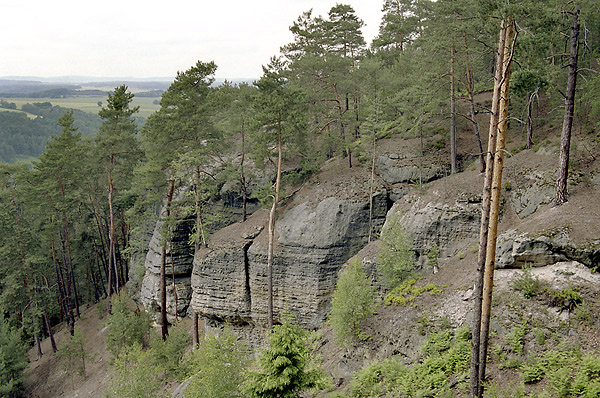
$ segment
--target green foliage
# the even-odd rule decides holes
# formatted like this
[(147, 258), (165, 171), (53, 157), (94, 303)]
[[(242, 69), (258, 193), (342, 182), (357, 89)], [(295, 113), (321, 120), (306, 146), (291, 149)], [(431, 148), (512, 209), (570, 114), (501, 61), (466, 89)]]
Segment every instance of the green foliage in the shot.
[(298, 326), (285, 321), (283, 324), (274, 326), (269, 338), (269, 348), (261, 353), (254, 367), (246, 373), (246, 379), (242, 386), (243, 392), (253, 398), (289, 398), (300, 397), (301, 392), (310, 389), (321, 389), (329, 386), (329, 381), (326, 375), (315, 362), (307, 346), (307, 332)]
[(156, 335), (150, 340), (150, 347), (156, 361), (167, 374), (177, 377), (185, 375), (186, 371), (181, 362), (186, 348), (190, 341), (190, 336), (188, 332), (185, 328), (178, 326), (170, 327), (169, 334), (164, 342), (160, 336)]
[(437, 244), (435, 242), (429, 249), (427, 252), (427, 256), (428, 264), (430, 267), (434, 267), (434, 268), (438, 266), (439, 249)]
[(374, 288), (367, 277), (360, 261), (357, 259), (350, 262), (340, 275), (337, 281), (336, 286), (331, 303), (331, 309), (329, 313), (329, 321), (335, 333), (336, 341), (341, 344), (348, 342), (353, 335), (360, 336), (359, 323), (367, 318), (374, 313), (376, 302), (376, 293)]
[(390, 217), (388, 227), (382, 231), (381, 241), (382, 245), (378, 255), (378, 265), (377, 269), (386, 288), (393, 289), (414, 272), (416, 265), (413, 250), (413, 246), (412, 237), (405, 230), (400, 222), (400, 216), (396, 213)]
[(74, 370), (79, 376), (85, 376), (85, 362), (90, 356), (85, 347), (86, 341), (85, 337), (79, 327), (75, 327), (73, 336), (69, 336), (69, 339), (59, 347), (57, 354), (60, 358), (67, 373), (73, 373)]
[(160, 365), (156, 360), (152, 350), (143, 350), (142, 345), (136, 342), (131, 345), (124, 347), (114, 360), (113, 375), (110, 381), (110, 387), (106, 398), (153, 398), (166, 397), (166, 394), (159, 393), (163, 382), (163, 370)]
[(422, 295), (425, 292), (429, 292), (430, 296), (443, 291), (434, 284), (430, 283), (422, 287), (416, 286), (416, 282), (423, 278), (412, 278), (406, 280), (386, 294), (384, 301), (386, 305), (396, 305), (405, 306), (414, 303), (415, 299)]
[(411, 367), (407, 367), (402, 364), (399, 358), (393, 358), (371, 364), (357, 372), (350, 384), (350, 390), (353, 397), (439, 397), (450, 396), (449, 380), (451, 376), (461, 383), (466, 383), (468, 376), (467, 372), (470, 362), (470, 331), (465, 328), (456, 331), (455, 335), (449, 330), (432, 333), (421, 348), (425, 355), (421, 362)]
[(352, 396), (357, 398), (382, 396), (391, 391), (390, 387), (401, 383), (403, 379), (407, 377), (410, 370), (396, 358), (389, 358), (382, 361), (373, 363), (363, 368), (354, 374), (349, 387)]
[(507, 339), (512, 351), (517, 355), (523, 355), (524, 343), (525, 343), (524, 338), (528, 331), (528, 326), (525, 321), (520, 324), (514, 327), (511, 332), (507, 337)]
[(249, 351), (244, 342), (236, 338), (230, 329), (226, 328), (218, 335), (206, 336), (197, 349), (192, 352), (187, 361), (188, 372), (191, 379), (185, 393), (186, 398), (200, 397), (205, 398), (234, 398), (240, 396), (240, 387), (243, 381), (245, 371), (249, 363)]
[(6, 321), (0, 317), (0, 396), (7, 396), (15, 394), (21, 387), (24, 381), (24, 377), (23, 373), (28, 365), (27, 347), (21, 340), (21, 336), (19, 332), (10, 328)]
[(584, 302), (583, 297), (577, 290), (578, 289), (571, 286), (566, 288), (558, 291), (555, 290), (551, 291), (552, 299), (552, 303), (556, 306), (558, 306), (571, 312), (578, 306)]
[(535, 296), (540, 292), (541, 284), (537, 277), (534, 278), (531, 273), (531, 265), (524, 264), (522, 268), (522, 274), (517, 278), (512, 281), (512, 287), (516, 290), (521, 292), (525, 298), (529, 299)]
[(131, 299), (124, 294), (114, 295), (111, 301), (112, 307), (112, 313), (107, 318), (107, 325), (109, 329), (106, 336), (107, 349), (115, 356), (118, 356), (122, 349), (136, 343), (142, 346), (147, 339), (149, 334), (152, 320), (149, 314), (142, 310), (133, 310)]

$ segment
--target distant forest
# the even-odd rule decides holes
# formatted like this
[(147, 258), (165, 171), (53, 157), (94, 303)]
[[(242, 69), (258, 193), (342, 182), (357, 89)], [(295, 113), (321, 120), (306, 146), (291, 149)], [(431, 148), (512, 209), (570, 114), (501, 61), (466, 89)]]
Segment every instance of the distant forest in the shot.
[[(49, 102), (24, 104), (21, 109), (23, 112), (9, 112), (0, 110), (0, 161), (12, 163), (23, 157), (36, 157), (44, 151), (47, 140), (53, 135), (59, 134), (61, 130), (57, 123), (59, 118), (69, 110), (59, 106), (54, 106)], [(96, 114), (92, 114), (77, 110), (73, 111), (74, 124), (83, 135), (90, 136), (95, 135), (101, 123), (100, 117)], [(16, 110), (16, 104), (2, 100), (0, 104), (0, 108)], [(25, 112), (38, 116), (32, 119)]]

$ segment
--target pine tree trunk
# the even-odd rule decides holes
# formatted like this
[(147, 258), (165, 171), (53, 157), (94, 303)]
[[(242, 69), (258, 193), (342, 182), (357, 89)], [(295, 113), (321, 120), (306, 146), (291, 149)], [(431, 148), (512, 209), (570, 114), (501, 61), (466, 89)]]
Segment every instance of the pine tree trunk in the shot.
[(568, 201), (567, 190), (568, 166), (569, 160), (571, 133), (574, 114), (574, 102), (577, 76), (578, 48), (579, 24), (578, 20), (579, 10), (575, 10), (573, 14), (573, 22), (571, 34), (570, 56), (569, 71), (567, 85), (567, 90), (565, 100), (565, 109), (561, 139), (561, 147), (556, 188), (556, 193), (555, 204), (560, 205)]
[(273, 327), (273, 263), (274, 241), (274, 232), (276, 212), (279, 200), (282, 165), (282, 150), (281, 127), (278, 128), (278, 155), (277, 172), (275, 188), (275, 196), (270, 213), (268, 229), (268, 243), (267, 264), (268, 282), (267, 280), (268, 290), (268, 311), (267, 315), (268, 321), (268, 326), (269, 332)]
[(533, 145), (533, 125), (532, 116), (533, 102), (535, 97), (537, 93), (537, 90), (533, 92), (528, 96), (527, 113), (527, 118), (526, 122), (527, 138), (526, 149), (531, 149)]
[(194, 344), (194, 349), (198, 349), (199, 345), (199, 331), (198, 322), (199, 324), (198, 314), (195, 310), (194, 312), (194, 336), (193, 334), (194, 339), (193, 346)]
[(466, 64), (467, 86), (469, 100), (471, 111), (471, 120), (475, 137), (477, 141), (479, 150), (480, 172), (485, 174), (486, 168), (485, 155), (483, 151), (483, 147), (481, 139), (479, 130), (479, 126), (476, 117), (476, 112), (474, 96), (474, 86), (472, 74), (472, 70), (470, 66), (469, 55), (466, 32), (467, 31), (463, 31), (464, 43), (466, 59)]
[(454, 65), (455, 61), (455, 48), (453, 44), (451, 47), (451, 67), (450, 71), (451, 87), (451, 112), (450, 141), (451, 173), (453, 174), (457, 173), (457, 160), (456, 137), (456, 120), (455, 87)]
[[(166, 240), (163, 236), (163, 242), (161, 252), (161, 336), (164, 341), (168, 334), (168, 324), (166, 306)], [(170, 209), (173, 197), (175, 180), (171, 178), (167, 200), (166, 208), (165, 219), (168, 219), (170, 215)]]
[(474, 295), (474, 314), (472, 330), (471, 360), (470, 375), (470, 394), (472, 398), (479, 397), (480, 386), (482, 381), (479, 377), (480, 360), (479, 355), (480, 350), (482, 298), (486, 253), (488, 233), (491, 190), (493, 176), (494, 162), (493, 162), (496, 144), (496, 139), (498, 124), (498, 106), (500, 95), (500, 82), (502, 78), (502, 74), (504, 50), (506, 35), (506, 28), (503, 21), (501, 26), (495, 72), (495, 82), (492, 101), (492, 105), (489, 128), (486, 168), (482, 198), (482, 209), (477, 270), (477, 277)]
[[(499, 121), (494, 162), (494, 173), (491, 196), (489, 225), (486, 252), (485, 274), (484, 281), (482, 299), (481, 334), (481, 347), (479, 357), (480, 362), (479, 375), (479, 380), (483, 381), (485, 377), (489, 336), (495, 261), (498, 224), (499, 215), (505, 142), (508, 116), (509, 88), (513, 44), (514, 24), (512, 18), (507, 18), (506, 39), (504, 48), (503, 65), (503, 75), (499, 103)], [(480, 384), (480, 396), (483, 396), (483, 386)]]
[(113, 193), (112, 170), (113, 162), (114, 158), (111, 154), (110, 160), (110, 164), (108, 172), (108, 193), (109, 215), (109, 240), (108, 273), (107, 277), (108, 281), (108, 304), (107, 306), (109, 315), (112, 313), (111, 306), (111, 300), (113, 293), (113, 280), (114, 276), (113, 272), (114, 266), (114, 224), (113, 201)]
[(57, 348), (49, 318), (46, 305), (43, 302), (44, 308), (44, 312), (43, 316), (47, 331), (50, 338), (51, 344), (52, 349), (55, 354), (57, 350)]

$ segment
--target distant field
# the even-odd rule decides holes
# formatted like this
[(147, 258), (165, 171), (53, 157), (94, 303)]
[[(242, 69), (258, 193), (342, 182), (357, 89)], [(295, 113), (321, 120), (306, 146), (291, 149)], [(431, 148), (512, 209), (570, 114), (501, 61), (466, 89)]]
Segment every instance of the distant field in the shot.
[[(71, 96), (64, 98), (4, 98), (8, 102), (14, 102), (19, 110), (23, 104), (38, 102), (49, 102), (53, 105), (58, 105), (62, 107), (82, 110), (82, 111), (90, 113), (97, 114), (100, 109), (98, 105), (98, 101), (101, 101), (103, 106), (106, 105), (107, 96), (93, 96), (88, 95), (84, 96)], [(133, 97), (133, 106), (139, 106), (140, 108), (138, 115), (147, 118), (154, 112), (159, 109), (159, 106), (152, 103), (160, 98)]]

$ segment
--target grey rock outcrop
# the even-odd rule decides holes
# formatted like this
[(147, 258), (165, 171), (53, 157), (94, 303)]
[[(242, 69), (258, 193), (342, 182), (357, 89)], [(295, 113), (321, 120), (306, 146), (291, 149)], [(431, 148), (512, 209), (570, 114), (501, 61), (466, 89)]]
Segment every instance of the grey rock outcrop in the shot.
[[(274, 312), (280, 316), (286, 313), (294, 314), (301, 325), (307, 328), (317, 328), (324, 320), (340, 266), (366, 244), (369, 233), (369, 200), (346, 200), (328, 197), (316, 204), (301, 203), (285, 211), (276, 225), (278, 235), (273, 272)], [(262, 326), (266, 324), (267, 302), (267, 232), (264, 228), (255, 238), (251, 232), (263, 225), (268, 217), (266, 211), (257, 213), (246, 222), (233, 225), (219, 232), (210, 248), (203, 249), (196, 259), (191, 281), (193, 293), (191, 307), (204, 318), (219, 322), (226, 321), (235, 325)], [(374, 197), (374, 230), (380, 228), (383, 223), (387, 209), (387, 194), (383, 192)]]
[[(450, 203), (429, 202), (425, 203), (419, 200), (413, 203), (408, 211), (400, 212), (400, 224), (413, 236), (413, 249), (420, 256), (424, 256), (432, 246), (437, 245), (441, 255), (451, 255), (462, 241), (478, 235), (480, 226), (481, 204), (476, 199)], [(398, 212), (401, 204), (397, 202), (390, 211), (390, 215)]]
[(508, 202), (519, 218), (523, 219), (537, 211), (540, 206), (550, 203), (554, 199), (555, 188), (553, 179), (554, 175), (550, 172), (543, 173), (538, 171), (531, 171), (522, 177), (526, 182), (518, 187), (511, 186), (511, 192), (508, 198)]
[(500, 236), (496, 259), (496, 268), (519, 268), (526, 264), (538, 267), (557, 263), (563, 261), (576, 261), (591, 268), (598, 267), (600, 263), (600, 239), (583, 246), (576, 245), (570, 241), (568, 227), (549, 233), (541, 233), (536, 235), (510, 230)]
[(425, 183), (444, 176), (444, 170), (438, 166), (429, 164), (426, 166), (412, 164), (412, 162), (407, 162), (396, 154), (388, 154), (377, 157), (375, 166), (379, 174), (388, 185), (392, 185), (400, 183), (413, 183), (418, 182)]

